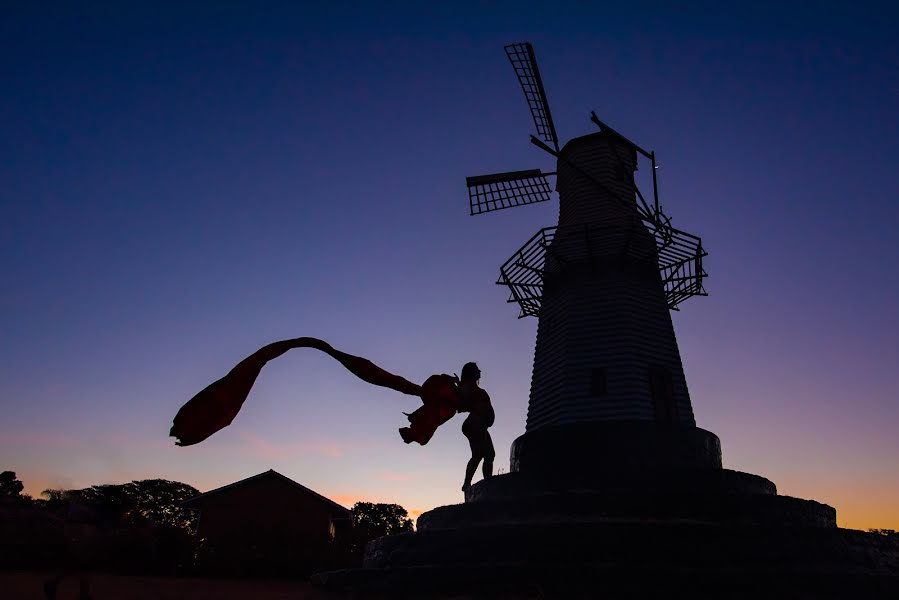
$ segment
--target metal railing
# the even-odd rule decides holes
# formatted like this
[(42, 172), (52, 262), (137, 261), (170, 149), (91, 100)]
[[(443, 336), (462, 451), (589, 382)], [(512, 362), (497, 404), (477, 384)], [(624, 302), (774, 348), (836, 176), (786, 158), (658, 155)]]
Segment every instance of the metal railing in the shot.
[(567, 239), (578, 239), (584, 235), (584, 244), (578, 244), (579, 250), (572, 250), (571, 244), (556, 248), (553, 243), (559, 236), (560, 227), (547, 227), (539, 230), (500, 267), (500, 277), (496, 283), (510, 288), (509, 302), (518, 303), (521, 309), (519, 318), (539, 315), (544, 289), (544, 281), (547, 270), (547, 256), (558, 271), (562, 271), (568, 263), (595, 260), (599, 251), (606, 255), (610, 230), (616, 232), (619, 238), (626, 238), (618, 253), (637, 262), (649, 262), (658, 267), (668, 309), (678, 310), (677, 306), (690, 297), (707, 295), (702, 282), (707, 275), (701, 261), (706, 254), (699, 237), (641, 217), (640, 220), (654, 242), (654, 248), (647, 251), (636, 246), (631, 246), (630, 242), (637, 233), (633, 228), (630, 233), (620, 228), (612, 228), (596, 223), (563, 226)]

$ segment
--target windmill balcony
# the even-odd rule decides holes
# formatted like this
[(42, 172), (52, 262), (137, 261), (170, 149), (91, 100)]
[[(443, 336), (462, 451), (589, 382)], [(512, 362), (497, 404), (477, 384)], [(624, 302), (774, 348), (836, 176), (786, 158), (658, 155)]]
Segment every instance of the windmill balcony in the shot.
[(699, 239), (691, 234), (635, 217), (634, 226), (625, 229), (600, 223), (590, 223), (542, 228), (533, 236), (501, 266), (497, 284), (508, 286), (510, 290), (509, 302), (519, 303), (520, 309), (519, 317), (538, 316), (548, 273), (561, 272), (579, 265), (594, 268), (620, 260), (643, 264), (660, 274), (668, 307), (674, 310), (685, 300), (696, 295), (707, 295), (702, 282), (707, 275), (703, 268), (702, 259), (706, 254)]

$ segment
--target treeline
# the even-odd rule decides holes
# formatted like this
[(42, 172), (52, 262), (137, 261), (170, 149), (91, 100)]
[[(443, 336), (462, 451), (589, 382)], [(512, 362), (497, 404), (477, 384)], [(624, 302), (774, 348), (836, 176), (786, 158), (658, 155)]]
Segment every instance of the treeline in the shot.
[(0, 564), (9, 569), (99, 570), (132, 574), (174, 574), (191, 570), (196, 559), (197, 541), (194, 537), (196, 518), (192, 511), (181, 508), (180, 503), (199, 494), (198, 490), (184, 483), (159, 479), (141, 480), (123, 484), (97, 485), (82, 489), (49, 489), (42, 492), (42, 499), (22, 494), (23, 486), (12, 471), (0, 472)]
[[(290, 553), (279, 555), (287, 561), (263, 560), (264, 564), (255, 566), (246, 561), (240, 561), (242, 568), (235, 570), (234, 562), (238, 555), (228, 556), (197, 537), (197, 513), (181, 507), (183, 502), (200, 494), (198, 490), (184, 483), (160, 479), (141, 480), (123, 484), (96, 485), (81, 489), (46, 489), (38, 499), (22, 494), (24, 487), (11, 470), (0, 473), (0, 568), (12, 570), (56, 570), (60, 572), (99, 571), (133, 575), (308, 575), (308, 570), (290, 563)], [(352, 526), (341, 532), (328, 550), (327, 569), (360, 566), (366, 542), (378, 537), (411, 531), (413, 527), (406, 510), (401, 505), (358, 502), (352, 507)]]

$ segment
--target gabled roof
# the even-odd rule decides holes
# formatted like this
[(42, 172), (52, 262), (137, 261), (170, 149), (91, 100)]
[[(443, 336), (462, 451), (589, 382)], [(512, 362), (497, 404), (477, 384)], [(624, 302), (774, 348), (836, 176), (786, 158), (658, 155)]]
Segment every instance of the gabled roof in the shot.
[(189, 507), (196, 502), (206, 498), (265, 477), (274, 477), (293, 486), (301, 491), (311, 495), (329, 505), (334, 509), (346, 513), (348, 517), (351, 511), (322, 495), (271, 469), (267, 471), (244, 479), (212, 490), (189, 499), (181, 503), (182, 506)]

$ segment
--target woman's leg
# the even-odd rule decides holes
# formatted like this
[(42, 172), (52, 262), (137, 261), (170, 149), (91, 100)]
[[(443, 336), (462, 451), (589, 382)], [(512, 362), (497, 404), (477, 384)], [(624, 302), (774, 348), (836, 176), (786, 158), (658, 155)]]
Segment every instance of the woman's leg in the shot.
[(466, 435), (467, 440), (468, 439), (472, 456), (468, 462), (466, 468), (465, 480), (462, 489), (465, 492), (471, 485), (471, 481), (478, 466), (478, 465), (482, 459), (482, 455), (480, 451), (481, 444), (479, 444), (476, 435)]
[(483, 446), (482, 450), (483, 454), (483, 477), (486, 479), (492, 477), (493, 473), (493, 463), (495, 456), (495, 451), (492, 440), (488, 430), (485, 428), (483, 436)]

